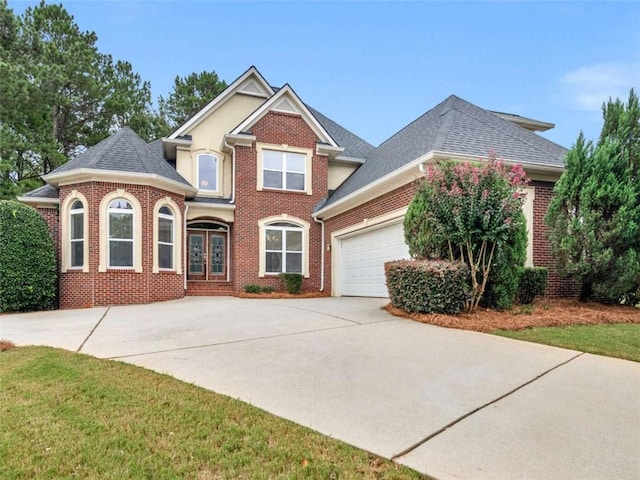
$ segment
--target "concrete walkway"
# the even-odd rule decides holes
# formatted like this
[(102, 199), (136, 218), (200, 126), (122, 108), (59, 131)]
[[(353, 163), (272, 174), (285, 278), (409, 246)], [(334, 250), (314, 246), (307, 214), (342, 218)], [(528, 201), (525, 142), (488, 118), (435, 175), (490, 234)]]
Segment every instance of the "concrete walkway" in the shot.
[(0, 315), (0, 336), (18, 343), (51, 345), (106, 358), (114, 358), (159, 371), (241, 400), (440, 479), (631, 479), (640, 476), (640, 364), (465, 331), (439, 328), (389, 316), (382, 308), (385, 299), (335, 298), (296, 300), (252, 300), (192, 297), (176, 301), (148, 305), (9, 315)]

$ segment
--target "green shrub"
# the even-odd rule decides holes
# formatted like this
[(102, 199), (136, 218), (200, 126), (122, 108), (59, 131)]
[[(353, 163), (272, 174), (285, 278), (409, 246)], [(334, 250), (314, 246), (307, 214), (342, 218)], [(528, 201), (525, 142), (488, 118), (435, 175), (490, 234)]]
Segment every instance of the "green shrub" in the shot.
[(454, 314), (460, 312), (470, 297), (470, 291), (469, 268), (463, 262), (452, 262), (441, 260), (402, 260), (385, 263), (385, 272), (390, 299), (393, 306), (404, 310), (410, 313), (433, 313)]
[(54, 246), (44, 219), (36, 210), (14, 201), (0, 200), (0, 311), (26, 311), (52, 308), (56, 299), (56, 262)]
[(262, 292), (262, 288), (260, 285), (254, 284), (248, 284), (244, 285), (244, 291), (247, 293), (253, 294), (257, 294)]
[(521, 304), (528, 304), (532, 303), (536, 296), (544, 294), (547, 286), (548, 272), (546, 268), (538, 267), (529, 267), (524, 269), (520, 277), (518, 292), (518, 299)]
[(261, 292), (264, 293), (273, 293), (275, 290), (275, 288), (271, 286), (265, 286), (261, 287)]
[(527, 236), (526, 221), (523, 213), (519, 212), (514, 218), (513, 227), (504, 243), (497, 249), (496, 260), (493, 264), (481, 303), (485, 307), (502, 310), (511, 308), (517, 295), (520, 277), (526, 260)]
[(284, 288), (287, 293), (294, 294), (301, 294), (302, 292), (303, 275), (296, 273), (281, 273), (280, 278), (284, 285)]

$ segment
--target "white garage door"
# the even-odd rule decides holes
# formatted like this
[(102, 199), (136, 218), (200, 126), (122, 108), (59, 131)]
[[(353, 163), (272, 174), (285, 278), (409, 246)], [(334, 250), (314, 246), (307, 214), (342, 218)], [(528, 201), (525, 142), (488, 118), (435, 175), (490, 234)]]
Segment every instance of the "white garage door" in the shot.
[(402, 221), (389, 226), (368, 230), (341, 240), (339, 261), (340, 293), (344, 296), (388, 297), (384, 270), (384, 265), (386, 261), (409, 258), (408, 248), (404, 241)]

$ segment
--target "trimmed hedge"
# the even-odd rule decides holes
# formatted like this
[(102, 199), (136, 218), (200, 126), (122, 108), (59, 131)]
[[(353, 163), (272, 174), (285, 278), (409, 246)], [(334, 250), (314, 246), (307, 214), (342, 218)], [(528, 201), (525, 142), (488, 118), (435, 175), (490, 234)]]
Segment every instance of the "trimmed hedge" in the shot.
[(464, 303), (470, 296), (469, 268), (463, 262), (452, 262), (441, 260), (402, 260), (385, 263), (385, 272), (390, 299), (393, 306), (404, 310), (410, 313), (431, 313), (456, 314), (464, 308)]
[(542, 267), (528, 267), (523, 269), (520, 279), (518, 290), (518, 299), (521, 304), (531, 304), (537, 295), (542, 295), (545, 293), (547, 285), (548, 273), (547, 269)]
[(296, 273), (281, 273), (279, 276), (284, 285), (285, 291), (290, 294), (301, 294), (302, 292), (303, 275)]
[(53, 308), (56, 297), (56, 262), (54, 246), (44, 219), (37, 211), (16, 201), (0, 200), (0, 311), (27, 311)]

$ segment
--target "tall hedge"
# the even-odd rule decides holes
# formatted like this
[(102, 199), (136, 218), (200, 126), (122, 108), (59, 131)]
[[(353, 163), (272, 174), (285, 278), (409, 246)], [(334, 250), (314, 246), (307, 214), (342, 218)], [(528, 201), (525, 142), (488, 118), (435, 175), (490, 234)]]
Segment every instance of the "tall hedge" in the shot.
[(16, 201), (0, 200), (0, 312), (38, 310), (52, 308), (56, 298), (56, 263), (54, 246), (45, 221), (37, 211)]

